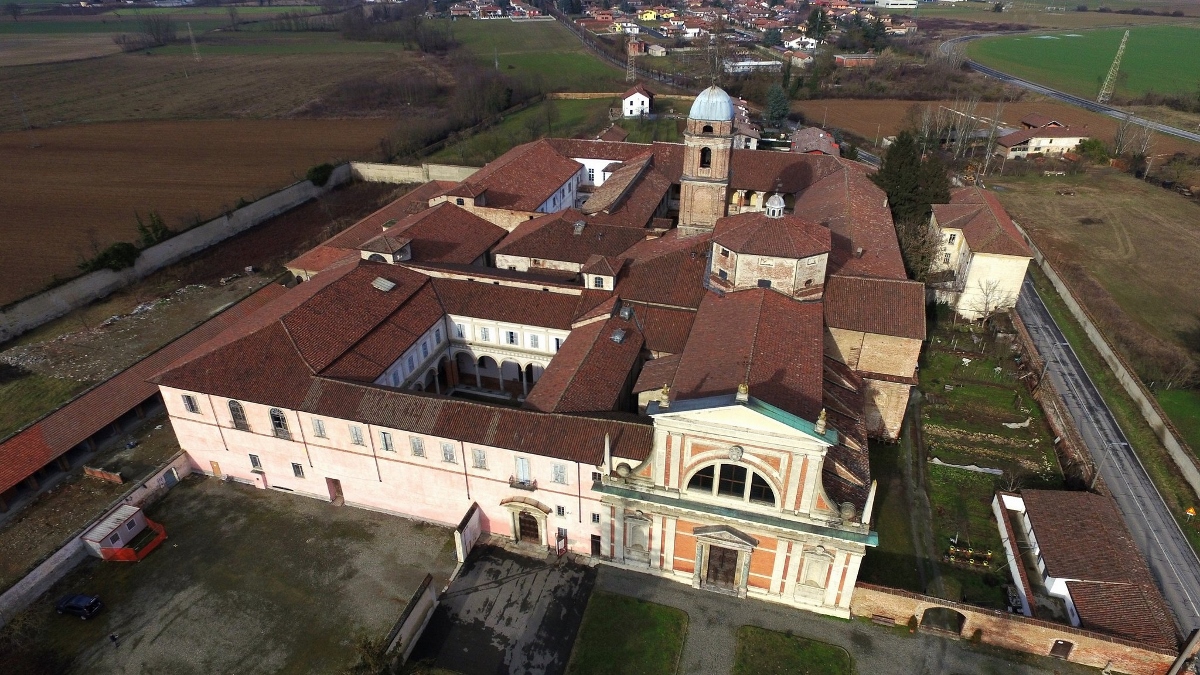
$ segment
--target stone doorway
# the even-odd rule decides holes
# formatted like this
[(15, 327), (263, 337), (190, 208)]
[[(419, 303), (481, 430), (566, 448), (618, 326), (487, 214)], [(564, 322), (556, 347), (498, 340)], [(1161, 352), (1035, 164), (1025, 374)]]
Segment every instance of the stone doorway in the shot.
[(714, 545), (709, 547), (709, 554), (706, 575), (706, 584), (719, 588), (729, 590), (734, 590), (736, 586), (736, 575), (738, 559), (738, 551)]
[(521, 512), (518, 517), (519, 531), (519, 542), (526, 543), (536, 544), (540, 543), (538, 520), (530, 512)]

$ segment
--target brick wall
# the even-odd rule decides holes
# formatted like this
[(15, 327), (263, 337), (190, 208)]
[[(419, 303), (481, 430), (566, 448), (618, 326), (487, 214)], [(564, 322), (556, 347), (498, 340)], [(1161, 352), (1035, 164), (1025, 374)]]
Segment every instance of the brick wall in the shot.
[(885, 616), (905, 625), (913, 615), (920, 618), (927, 609), (940, 607), (954, 610), (966, 618), (960, 635), (969, 638), (978, 630), (984, 644), (1046, 657), (1057, 639), (1072, 643), (1073, 647), (1067, 660), (1096, 668), (1110, 666), (1112, 670), (1133, 675), (1160, 675), (1167, 672), (1177, 654), (1144, 648), (1134, 642), (1006, 612), (988, 610), (904, 591), (859, 583), (855, 589), (850, 608), (852, 615), (864, 617)]

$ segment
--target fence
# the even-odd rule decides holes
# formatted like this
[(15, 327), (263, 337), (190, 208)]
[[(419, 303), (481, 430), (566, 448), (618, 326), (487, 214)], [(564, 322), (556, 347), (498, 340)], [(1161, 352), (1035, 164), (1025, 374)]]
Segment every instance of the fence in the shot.
[(192, 228), (142, 251), (133, 267), (117, 271), (105, 269), (89, 273), (19, 302), (0, 311), (0, 344), (40, 325), (131, 284), (166, 266), (174, 263), (323, 194), (349, 180), (352, 172), (346, 164), (336, 167), (325, 186), (318, 187), (306, 180), (293, 184), (241, 208)]
[(126, 504), (144, 506), (154, 501), (177, 483), (179, 479), (191, 473), (190, 459), (181, 450), (150, 477), (111, 503), (102, 514), (71, 534), (59, 549), (38, 564), (19, 581), (0, 595), (0, 628), (58, 581), (89, 554), (82, 541), (81, 535), (109, 514), (113, 509)]
[(1014, 221), (1034, 255), (1034, 259), (1060, 296), (1073, 316), (1082, 326), (1089, 340), (1113, 372), (1123, 389), (1134, 401), (1143, 417), (1168, 452), (1184, 479), (1196, 494), (1200, 497), (1200, 466), (1190, 447), (1180, 440), (1177, 432), (1153, 396), (1121, 356), (1111, 347), (1086, 310), (1073, 294), (1069, 286), (1055, 271), (1047, 259), (1021, 225)]

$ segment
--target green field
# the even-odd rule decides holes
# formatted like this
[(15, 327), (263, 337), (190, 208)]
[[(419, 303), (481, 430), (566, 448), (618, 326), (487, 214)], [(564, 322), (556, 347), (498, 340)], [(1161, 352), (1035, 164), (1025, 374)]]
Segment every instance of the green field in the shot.
[(737, 632), (736, 660), (732, 675), (773, 675), (777, 674), (818, 675), (852, 675), (855, 671), (850, 654), (842, 647), (814, 640), (809, 640), (792, 635), (750, 626), (741, 626)]
[[(1010, 74), (1081, 96), (1090, 97), (1096, 96), (1107, 74), (1123, 35), (1124, 28), (991, 38), (971, 43), (968, 49), (971, 58)], [(1131, 29), (1116, 88), (1116, 96), (1137, 97), (1151, 91), (1162, 93), (1196, 92), (1200, 85), (1200, 25), (1183, 25), (1135, 27)]]
[(1200, 452), (1200, 391), (1173, 389), (1156, 392), (1157, 399), (1171, 421), (1179, 430), (1185, 442), (1189, 444), (1193, 452)]
[(688, 617), (682, 610), (621, 595), (595, 591), (590, 597), (567, 671), (569, 675), (654, 675), (676, 672), (687, 629)]
[[(141, 31), (141, 18), (131, 13), (120, 17), (108, 17), (102, 20), (93, 19), (83, 20), (60, 19), (48, 20), (33, 20), (26, 18), (19, 21), (0, 21), (0, 35), (42, 35), (104, 33), (136, 33)], [(194, 33), (200, 33), (228, 25), (228, 19), (220, 20), (211, 16), (207, 18), (186, 19), (178, 18), (176, 27), (177, 32), (186, 37), (186, 23), (190, 23)]]
[[(500, 156), (516, 145), (546, 136), (557, 137), (572, 137), (587, 133), (594, 134), (607, 126), (607, 109), (616, 102), (608, 99), (582, 99), (578, 100), (554, 100), (532, 106), (507, 117), (501, 122), (462, 141), (443, 148), (429, 157), (426, 161), (480, 166)], [(551, 104), (556, 111), (549, 116), (549, 127), (546, 106)]]
[(478, 59), (492, 65), (497, 59), (502, 72), (542, 84), (548, 91), (624, 91), (624, 73), (585, 50), (578, 38), (557, 22), (516, 23), (505, 21), (458, 20), (451, 23), (454, 36)]

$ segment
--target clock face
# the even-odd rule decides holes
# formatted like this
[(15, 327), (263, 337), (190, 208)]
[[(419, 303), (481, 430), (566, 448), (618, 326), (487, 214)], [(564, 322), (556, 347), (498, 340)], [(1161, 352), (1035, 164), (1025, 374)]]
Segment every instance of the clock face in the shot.
[(734, 461), (738, 461), (742, 458), (744, 450), (741, 446), (734, 445), (729, 449), (728, 454), (729, 458)]

